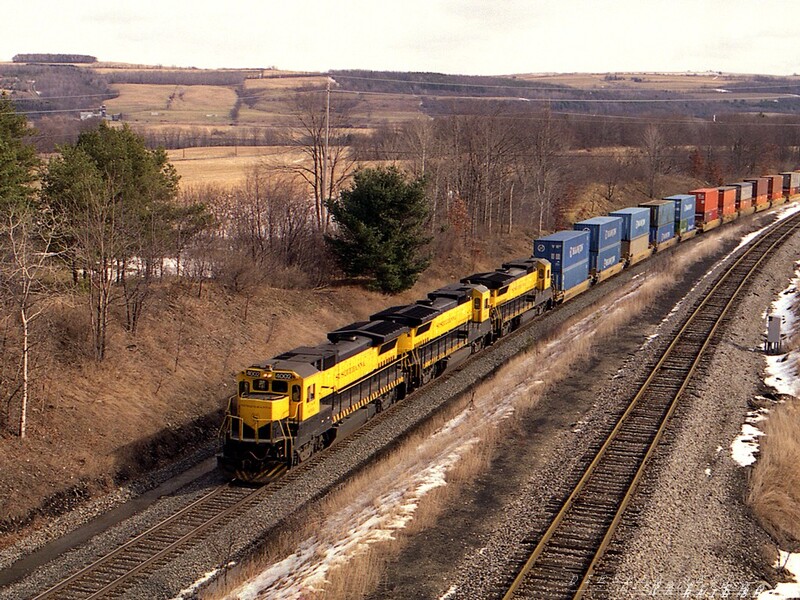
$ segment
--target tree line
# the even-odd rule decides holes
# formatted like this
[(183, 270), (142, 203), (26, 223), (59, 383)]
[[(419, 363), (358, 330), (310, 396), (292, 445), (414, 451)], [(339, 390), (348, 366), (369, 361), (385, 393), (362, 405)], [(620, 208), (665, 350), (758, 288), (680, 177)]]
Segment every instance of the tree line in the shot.
[(31, 53), (26, 54), (17, 54), (12, 57), (12, 62), (17, 63), (74, 63), (89, 64), (97, 62), (97, 58), (91, 55), (73, 54)]

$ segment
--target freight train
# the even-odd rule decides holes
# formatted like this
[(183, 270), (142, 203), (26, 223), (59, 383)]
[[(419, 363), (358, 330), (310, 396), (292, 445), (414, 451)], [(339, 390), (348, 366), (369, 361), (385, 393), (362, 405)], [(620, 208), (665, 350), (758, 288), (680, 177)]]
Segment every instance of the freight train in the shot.
[(532, 256), (508, 262), (493, 272), (476, 273), (432, 292), (414, 304), (390, 307), (371, 316), (369, 321), (352, 323), (327, 334), (327, 342), (311, 347), (300, 347), (248, 367), (237, 375), (238, 391), (229, 401), (221, 431), (225, 434), (218, 464), (223, 471), (245, 481), (258, 481), (278, 468), (294, 466), (352, 432), (375, 415), (530, 320), (626, 268), (697, 234), (757, 211), (800, 198), (800, 170), (752, 179), (717, 188), (703, 188), (653, 201), (574, 224), (574, 228), (534, 240)]

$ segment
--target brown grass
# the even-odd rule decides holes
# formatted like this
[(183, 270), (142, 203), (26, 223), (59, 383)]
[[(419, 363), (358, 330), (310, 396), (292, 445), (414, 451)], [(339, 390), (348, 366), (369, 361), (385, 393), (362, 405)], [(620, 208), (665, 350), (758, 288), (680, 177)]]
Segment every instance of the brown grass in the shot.
[(307, 88), (325, 88), (327, 81), (327, 77), (320, 75), (310, 75), (303, 77), (267, 77), (259, 79), (249, 79), (245, 80), (245, 90), (292, 91)]
[(221, 146), (217, 147), (202, 147), (168, 151), (169, 159), (180, 176), (182, 186), (211, 183), (226, 186), (234, 186), (244, 183), (248, 172), (253, 167), (268, 161), (273, 164), (282, 164), (304, 160), (304, 156), (299, 149), (278, 146), (240, 147)]
[[(771, 410), (763, 427), (765, 435), (760, 438), (759, 455), (749, 474), (748, 502), (761, 525), (776, 541), (781, 549), (792, 552), (800, 551), (800, 406), (798, 398), (790, 398)], [(786, 349), (791, 351), (800, 347), (800, 332), (796, 332), (787, 340)], [(795, 315), (800, 315), (800, 298), (791, 308)]]
[(764, 424), (765, 435), (760, 438), (759, 458), (750, 472), (749, 483), (748, 502), (762, 526), (768, 531), (782, 549), (795, 552), (800, 551), (800, 434), (800, 407), (795, 399), (775, 407)]

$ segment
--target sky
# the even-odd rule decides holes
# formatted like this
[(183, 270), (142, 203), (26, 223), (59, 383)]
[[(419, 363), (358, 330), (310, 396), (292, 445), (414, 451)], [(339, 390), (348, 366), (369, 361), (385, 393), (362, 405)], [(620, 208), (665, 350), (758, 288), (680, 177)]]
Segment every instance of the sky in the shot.
[(4, 18), (0, 27), (0, 60), (9, 61), (16, 53), (72, 53), (92, 55), (103, 61), (200, 68), (269, 67), (308, 71), (357, 68), (374, 70), (419, 71), (480, 75), (552, 72), (670, 71), (714, 71), (787, 75), (800, 71), (800, 0), (787, 0), (233, 0), (139, 0), (135, 2), (39, 0), (15, 3), (13, 18)]

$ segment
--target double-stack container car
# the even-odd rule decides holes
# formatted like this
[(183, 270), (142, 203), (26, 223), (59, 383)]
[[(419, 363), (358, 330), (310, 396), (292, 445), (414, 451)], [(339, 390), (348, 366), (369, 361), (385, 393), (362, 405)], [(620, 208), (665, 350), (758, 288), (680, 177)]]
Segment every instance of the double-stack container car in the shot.
[(590, 236), (589, 241), (589, 262), (590, 274), (598, 280), (605, 279), (621, 271), (623, 266), (621, 262), (621, 249), (622, 219), (614, 216), (596, 217), (575, 223), (573, 229), (577, 231), (588, 231)]
[(654, 200), (641, 203), (638, 206), (650, 209), (650, 242), (657, 252), (665, 250), (674, 245), (678, 241), (675, 235), (675, 203), (671, 201), (661, 200)]
[(688, 192), (696, 198), (695, 218), (697, 228), (704, 232), (719, 226), (721, 222), (718, 209), (718, 190), (715, 188), (701, 188)]
[(783, 175), (766, 175), (764, 176), (768, 181), (768, 196), (771, 206), (782, 204), (785, 200), (783, 192)]
[(650, 209), (646, 207), (628, 207), (609, 213), (609, 216), (622, 218), (621, 252), (622, 258), (628, 266), (650, 257), (651, 251), (649, 243), (650, 219)]
[(559, 299), (567, 299), (583, 291), (589, 287), (589, 231), (569, 231), (565, 230), (534, 240), (534, 257), (548, 260), (552, 268), (552, 281)]
[(784, 172), (780, 174), (783, 176), (783, 192), (786, 197), (791, 200), (800, 193), (800, 172), (793, 171), (791, 172)]
[(753, 182), (748, 182), (747, 181), (730, 184), (736, 188), (736, 210), (740, 216), (752, 214), (755, 210), (753, 192), (755, 185)]
[(663, 198), (663, 200), (675, 203), (675, 218), (674, 222), (675, 230), (675, 234), (682, 239), (687, 239), (696, 234), (695, 219), (695, 196), (688, 194), (680, 194)]
[(718, 211), (723, 223), (727, 223), (737, 218), (738, 214), (736, 211), (736, 187), (732, 186), (721, 186), (717, 188), (718, 192)]
[(757, 213), (770, 207), (769, 190), (769, 180), (765, 177), (759, 177), (757, 178), (747, 178), (743, 181), (749, 182), (754, 184), (753, 193), (753, 205)]

